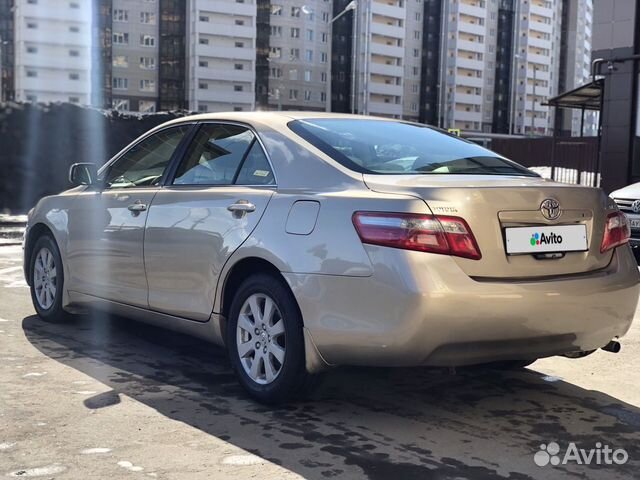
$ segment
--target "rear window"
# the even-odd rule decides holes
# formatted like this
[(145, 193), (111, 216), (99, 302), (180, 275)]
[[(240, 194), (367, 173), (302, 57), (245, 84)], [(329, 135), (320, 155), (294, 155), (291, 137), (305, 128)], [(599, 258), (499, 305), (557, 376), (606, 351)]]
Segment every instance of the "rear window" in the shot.
[(522, 166), (473, 143), (448, 134), (431, 127), (394, 121), (358, 119), (324, 119), (294, 120), (288, 124), (291, 130), (346, 167), (362, 173), (377, 174), (462, 174), (539, 176)]

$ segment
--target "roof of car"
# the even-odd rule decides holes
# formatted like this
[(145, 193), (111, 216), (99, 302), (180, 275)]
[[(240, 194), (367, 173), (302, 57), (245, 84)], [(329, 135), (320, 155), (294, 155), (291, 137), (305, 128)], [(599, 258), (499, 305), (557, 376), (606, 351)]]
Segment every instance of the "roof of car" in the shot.
[(205, 113), (188, 116), (173, 120), (171, 123), (175, 123), (187, 121), (196, 121), (219, 120), (234, 121), (250, 123), (254, 122), (267, 123), (271, 121), (279, 123), (294, 120), (317, 118), (343, 118), (360, 119), (383, 120), (394, 120), (389, 118), (339, 113), (310, 111), (253, 111), (251, 112), (227, 112)]

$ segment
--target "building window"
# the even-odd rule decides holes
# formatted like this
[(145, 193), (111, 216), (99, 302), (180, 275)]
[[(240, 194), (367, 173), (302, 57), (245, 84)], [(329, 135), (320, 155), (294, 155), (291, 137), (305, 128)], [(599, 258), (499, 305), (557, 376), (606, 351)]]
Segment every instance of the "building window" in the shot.
[(73, 9), (79, 9), (80, 7), (79, 3), (75, 2), (70, 2), (69, 5), (70, 8)]
[(80, 31), (80, 27), (76, 26), (69, 26), (69, 32), (74, 33), (79, 33)]
[(300, 17), (301, 9), (300, 7), (294, 6), (292, 7), (291, 8), (291, 17), (295, 17), (298, 18)]
[(238, 26), (243, 26), (245, 23), (245, 21), (240, 19), (236, 19), (235, 21), (235, 25)]
[(270, 35), (273, 37), (281, 37), (282, 35), (282, 28), (281, 26), (271, 25), (270, 28)]
[(311, 80), (311, 75), (312, 75), (310, 70), (305, 70), (304, 75), (304, 79), (306, 82), (310, 82)]
[(322, 81), (323, 83), (327, 81), (327, 73), (325, 72), (321, 72), (320, 77), (321, 79), (321, 83)]
[(305, 53), (305, 60), (308, 62), (313, 62), (313, 51), (311, 50), (306, 50)]
[(123, 77), (113, 77), (112, 81), (112, 85), (113, 89), (128, 89), (128, 79)]
[(208, 61), (200, 60), (199, 63), (199, 67), (206, 68), (208, 68)]
[(27, 94), (26, 97), (27, 101), (32, 102), (37, 102), (38, 98), (37, 96), (32, 94)]
[(320, 56), (322, 57), (320, 59), (321, 63), (326, 63), (327, 61), (327, 53), (325, 52), (321, 52)]
[(156, 110), (156, 102), (154, 101), (144, 100), (140, 100), (138, 105), (139, 107), (139, 111), (143, 113), (154, 113)]
[(114, 32), (112, 37), (113, 39), (113, 43), (116, 44), (128, 44), (129, 42), (129, 34), (127, 33)]
[(204, 82), (199, 82), (198, 87), (200, 89), (208, 89), (208, 83)]
[(327, 33), (323, 32), (321, 34), (321, 43), (327, 43)]
[(270, 50), (269, 54), (269, 58), (281, 58), (281, 48), (279, 47), (271, 47)]
[(74, 72), (70, 73), (69, 74), (68, 76), (70, 80), (78, 80), (80, 79), (80, 75), (77, 73), (72, 73)]
[(241, 85), (234, 85), (234, 91), (237, 92), (242, 92), (243, 90), (243, 86)]
[(272, 4), (271, 7), (271, 15), (276, 16), (280, 16), (282, 15), (283, 7), (280, 5)]
[(27, 26), (28, 29), (37, 29), (37, 23), (33, 22), (27, 22), (26, 26)]
[(69, 50), (69, 56), (74, 57), (78, 57), (80, 56), (80, 52), (77, 50)]
[(325, 23), (329, 22), (329, 16), (328, 12), (323, 12), (322, 15), (322, 19)]
[(244, 65), (242, 64), (234, 64), (234, 69), (237, 70), (242, 70), (244, 69)]
[(155, 45), (155, 36), (145, 34), (141, 34), (143, 35), (140, 35), (140, 44), (141, 46), (150, 47), (154, 47)]
[(240, 107), (237, 106), (233, 108), (234, 113), (235, 112), (239, 112), (244, 110), (242, 109), (244, 108)]
[(204, 15), (200, 15), (199, 17), (199, 21), (202, 22), (209, 22), (209, 16)]
[(113, 67), (120, 68), (126, 68), (129, 66), (128, 61), (128, 57), (124, 55), (117, 55), (113, 57), (112, 63)]
[(270, 72), (270, 76), (273, 78), (281, 78), (282, 76), (282, 69), (277, 67), (271, 67)]
[(27, 46), (26, 51), (28, 52), (26, 53), (34, 54), (38, 52), (38, 51), (37, 47), (33, 46)]
[(148, 24), (155, 25), (156, 23), (156, 18), (155, 13), (151, 12), (140, 12), (140, 23), (144, 24)]
[(80, 102), (80, 101), (79, 97), (73, 96), (69, 97), (68, 98), (69, 103), (72, 103), (76, 104)]
[(326, 94), (325, 92), (321, 92), (320, 94), (320, 98), (321, 102), (326, 102)]
[(209, 39), (207, 38), (199, 38), (199, 44), (204, 45), (208, 45), (209, 43)]
[(114, 22), (128, 22), (128, 14), (129, 14), (128, 10), (122, 9), (115, 9), (114, 8), (112, 17)]
[(155, 92), (156, 88), (155, 84), (155, 80), (147, 79), (141, 79), (139, 83), (140, 91), (149, 92)]
[(306, 39), (309, 41), (313, 41), (314, 39), (314, 31), (311, 29), (307, 29), (306, 32)]
[(156, 61), (155, 57), (140, 57), (140, 65), (139, 65), (141, 69), (150, 70), (155, 70), (156, 68)]
[(289, 80), (296, 81), (298, 77), (297, 70), (298, 69), (290, 69), (289, 72)]
[(300, 36), (300, 29), (295, 27), (292, 27), (291, 30), (291, 38), (299, 38)]
[(33, 70), (27, 70), (26, 72), (26, 76), (30, 78), (34, 78), (37, 77), (37, 71)]
[(294, 89), (290, 89), (289, 92), (289, 100), (297, 100), (298, 96), (298, 91)]
[(300, 50), (297, 48), (291, 48), (290, 51), (290, 59), (293, 60), (298, 60), (300, 57)]
[(198, 107), (198, 111), (202, 113), (208, 112), (208, 107), (207, 105), (199, 104)]
[(244, 42), (235, 42), (234, 46), (237, 48), (243, 48), (244, 46)]
[(129, 106), (129, 100), (127, 99), (122, 99), (114, 98), (112, 101), (112, 108), (117, 111), (129, 111), (130, 107)]
[(307, 101), (311, 101), (311, 91), (309, 90), (305, 90), (304, 93), (304, 100)]

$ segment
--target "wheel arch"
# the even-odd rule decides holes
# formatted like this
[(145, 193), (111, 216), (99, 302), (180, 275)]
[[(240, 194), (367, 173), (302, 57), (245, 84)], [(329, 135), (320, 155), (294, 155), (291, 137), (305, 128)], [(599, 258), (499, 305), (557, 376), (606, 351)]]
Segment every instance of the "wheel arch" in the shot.
[(39, 222), (29, 228), (29, 232), (26, 238), (24, 249), (24, 261), (25, 279), (28, 285), (31, 285), (32, 280), (31, 261), (33, 253), (33, 250), (38, 239), (45, 235), (50, 236), (57, 246), (60, 252), (60, 246), (52, 229), (47, 225), (45, 223)]

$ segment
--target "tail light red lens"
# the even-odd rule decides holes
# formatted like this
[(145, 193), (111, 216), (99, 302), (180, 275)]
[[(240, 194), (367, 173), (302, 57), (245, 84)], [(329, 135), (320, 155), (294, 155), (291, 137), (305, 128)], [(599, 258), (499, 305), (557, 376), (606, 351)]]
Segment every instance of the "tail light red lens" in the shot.
[(463, 257), (477, 260), (481, 258), (481, 254), (472, 232), (465, 220), (459, 217), (383, 212), (355, 212), (352, 219), (360, 240), (364, 243), (390, 247)]
[(601, 254), (620, 245), (627, 243), (630, 237), (630, 228), (628, 218), (620, 211), (611, 213), (607, 216), (602, 243), (600, 248)]

